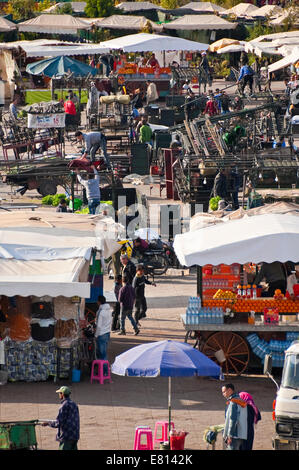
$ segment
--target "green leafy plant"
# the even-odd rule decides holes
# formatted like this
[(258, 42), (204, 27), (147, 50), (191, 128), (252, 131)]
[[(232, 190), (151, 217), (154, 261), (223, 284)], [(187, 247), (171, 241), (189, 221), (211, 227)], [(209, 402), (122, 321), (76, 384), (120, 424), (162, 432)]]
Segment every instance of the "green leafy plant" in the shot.
[(215, 197), (214, 197), (210, 199), (209, 203), (209, 207), (212, 211), (216, 211), (218, 208), (218, 204), (221, 199), (221, 197), (219, 196)]

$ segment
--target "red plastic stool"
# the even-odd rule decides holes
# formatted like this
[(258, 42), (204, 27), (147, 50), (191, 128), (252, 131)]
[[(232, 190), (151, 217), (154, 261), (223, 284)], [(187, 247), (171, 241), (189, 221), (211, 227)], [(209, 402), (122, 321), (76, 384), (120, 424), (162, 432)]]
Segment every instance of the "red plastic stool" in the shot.
[[(168, 434), (169, 422), (167, 421), (159, 421), (155, 423), (154, 438), (154, 445), (155, 447), (156, 443), (160, 444), (161, 442), (168, 441)], [(160, 427), (161, 427), (162, 433), (161, 438), (159, 438), (157, 437), (158, 433)], [(174, 422), (170, 421), (172, 422), (170, 424), (172, 429), (174, 429)]]
[[(134, 450), (153, 450), (153, 442), (152, 431), (150, 427), (146, 426), (147, 427), (137, 427), (135, 431)], [(146, 444), (141, 444), (141, 439), (143, 435), (146, 436)]]
[[(111, 379), (110, 366), (109, 361), (105, 360), (94, 360), (92, 363), (91, 373), (91, 377), (90, 382), (93, 383), (93, 380), (97, 380), (100, 384), (104, 384), (104, 380), (109, 380), (110, 384), (111, 383)], [(107, 365), (108, 374), (104, 376), (104, 365)]]

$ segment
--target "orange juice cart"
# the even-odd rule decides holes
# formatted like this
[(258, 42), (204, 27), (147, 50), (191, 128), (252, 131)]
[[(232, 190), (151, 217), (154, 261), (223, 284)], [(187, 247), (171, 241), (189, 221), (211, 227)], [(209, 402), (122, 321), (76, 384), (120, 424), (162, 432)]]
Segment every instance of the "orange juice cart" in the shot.
[(220, 363), (225, 373), (241, 374), (252, 368), (260, 367), (265, 355), (271, 353), (273, 358), (273, 365), (279, 367), (283, 366), (283, 353), (293, 340), (299, 338), (299, 323), (297, 319), (299, 310), (299, 296), (292, 299), (277, 292), (274, 298), (260, 297), (260, 289), (253, 285), (240, 283), (244, 278), (241, 272), (241, 266), (236, 264), (230, 266), (220, 265), (216, 267), (204, 266), (202, 270), (202, 297), (190, 297), (186, 312), (181, 318), (186, 332), (185, 341), (195, 340), (194, 347), (198, 347), (204, 354)]
[(211, 217), (205, 213), (195, 214), (198, 219), (197, 228), (176, 236), (174, 242), (174, 250), (182, 266), (197, 266), (197, 297), (190, 297), (186, 312), (181, 318), (186, 332), (185, 340), (196, 339), (195, 345), (204, 353), (222, 365), (223, 371), (227, 373), (242, 374), (250, 368), (258, 367), (260, 371), (266, 355), (271, 353), (274, 367), (282, 367), (284, 362), (284, 352), (294, 340), (299, 339), (299, 300), (298, 289), (294, 290), (294, 297), (284, 296), (278, 288), (273, 297), (261, 297), (261, 289), (253, 284), (255, 273), (246, 268), (253, 267), (253, 271), (262, 263), (286, 263), (288, 260), (298, 264), (299, 220), (299, 204), (269, 204), (256, 209), (226, 213), (222, 220)]

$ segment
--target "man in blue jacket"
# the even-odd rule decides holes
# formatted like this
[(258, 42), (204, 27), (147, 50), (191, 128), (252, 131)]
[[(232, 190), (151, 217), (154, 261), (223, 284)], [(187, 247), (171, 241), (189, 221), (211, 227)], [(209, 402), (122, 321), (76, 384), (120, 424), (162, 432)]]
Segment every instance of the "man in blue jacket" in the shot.
[(230, 383), (222, 386), (222, 393), (227, 402), (226, 401), (225, 418), (225, 422), (223, 434), (224, 441), (226, 442), (227, 450), (240, 450), (242, 445), (247, 439), (247, 405), (245, 401), (240, 398), (239, 394), (235, 392), (234, 385)]
[(237, 83), (241, 83), (241, 90), (244, 94), (244, 90), (247, 84), (249, 85), (251, 95), (253, 92), (253, 79), (254, 73), (253, 69), (249, 66), (247, 62), (245, 62), (241, 68), (239, 76)]

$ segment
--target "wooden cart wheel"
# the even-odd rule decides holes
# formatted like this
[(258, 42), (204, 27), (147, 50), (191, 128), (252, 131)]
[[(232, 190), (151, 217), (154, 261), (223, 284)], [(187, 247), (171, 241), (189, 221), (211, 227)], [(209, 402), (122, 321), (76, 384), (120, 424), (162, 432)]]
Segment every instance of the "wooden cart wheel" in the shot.
[(226, 360), (220, 364), (224, 374), (233, 373), (240, 375), (245, 371), (249, 363), (250, 353), (248, 345), (245, 339), (241, 336), (233, 332), (219, 331), (210, 335), (205, 342), (202, 348), (202, 352), (211, 359), (217, 362), (215, 355), (215, 353), (221, 349), (223, 351)]

